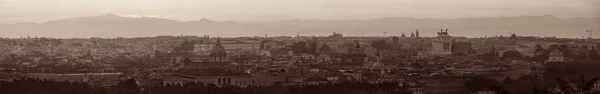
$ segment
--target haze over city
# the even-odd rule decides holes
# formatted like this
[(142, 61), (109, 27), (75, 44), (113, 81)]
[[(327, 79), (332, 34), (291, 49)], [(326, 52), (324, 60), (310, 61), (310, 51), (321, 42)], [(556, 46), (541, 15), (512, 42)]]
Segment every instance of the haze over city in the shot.
[[(249, 36), (262, 36), (266, 33), (275, 36), (294, 36), (298, 33), (302, 36), (325, 36), (335, 32), (340, 32), (347, 36), (383, 36), (385, 31), (391, 36), (411, 32), (421, 28), (424, 36), (435, 36), (435, 32), (442, 28), (449, 28), (451, 33), (458, 36), (477, 37), (507, 35), (514, 32), (526, 36), (540, 36), (578, 38), (588, 36), (587, 30), (600, 30), (599, 9), (600, 1), (596, 0), (461, 0), (356, 0), (313, 0), (305, 1), (283, 0), (231, 0), (227, 1), (209, 0), (50, 0), (0, 0), (0, 37), (8, 37), (15, 38), (27, 36), (54, 37), (63, 38), (84, 37), (142, 37), (164, 35), (208, 35), (228, 37)], [(72, 26), (68, 25), (56, 26), (47, 26), (46, 22), (59, 22), (66, 19), (101, 16), (106, 14), (112, 14), (122, 17), (130, 17), (134, 18), (145, 17), (166, 19), (183, 22), (207, 21), (216, 22), (227, 22), (216, 27), (211, 24), (181, 26), (183, 25), (164, 26), (166, 25), (131, 27), (121, 27), (117, 26), (99, 27), (95, 24)], [(518, 19), (532, 19), (529, 24), (525, 25)], [(86, 20), (79, 23), (94, 23), (103, 20)], [(150, 22), (145, 24), (162, 24), (162, 22)], [(503, 22), (507, 19), (513, 19), (513, 22)], [(152, 20), (150, 19), (133, 19), (137, 20)], [(30, 23), (37, 23), (40, 25), (34, 25)]]
[(0, 94), (600, 94), (600, 5), (600, 0), (0, 0)]

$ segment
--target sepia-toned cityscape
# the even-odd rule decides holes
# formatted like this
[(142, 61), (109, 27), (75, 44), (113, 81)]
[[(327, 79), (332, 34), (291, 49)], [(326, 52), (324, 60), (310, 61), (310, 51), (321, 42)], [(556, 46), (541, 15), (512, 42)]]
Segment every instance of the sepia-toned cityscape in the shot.
[(510, 0), (502, 1), (482, 0), (478, 1), (468, 0), (375, 0), (371, 1), (351, 0), (267, 0), (233, 0), (229, 2), (213, 0), (14, 0), (0, 0), (0, 94), (600, 94), (600, 40), (595, 32), (600, 31), (600, 1), (588, 0)]

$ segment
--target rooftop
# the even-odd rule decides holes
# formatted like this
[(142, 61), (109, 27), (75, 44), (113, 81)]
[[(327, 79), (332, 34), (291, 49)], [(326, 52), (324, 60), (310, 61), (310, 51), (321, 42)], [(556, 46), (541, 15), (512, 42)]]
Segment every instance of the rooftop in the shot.
[(215, 68), (211, 69), (199, 69), (185, 70), (181, 70), (174, 73), (177, 74), (186, 75), (199, 76), (231, 76), (248, 75), (252, 75), (247, 73), (246, 73), (242, 71), (230, 69), (220, 68)]

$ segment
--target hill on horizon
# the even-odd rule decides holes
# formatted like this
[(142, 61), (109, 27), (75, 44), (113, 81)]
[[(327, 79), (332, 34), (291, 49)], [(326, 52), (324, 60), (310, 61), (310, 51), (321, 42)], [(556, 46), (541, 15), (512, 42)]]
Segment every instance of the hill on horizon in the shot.
[[(512, 33), (525, 36), (536, 36), (559, 37), (577, 38), (589, 36), (586, 30), (600, 31), (600, 18), (577, 18), (563, 19), (548, 15), (542, 16), (495, 17), (483, 18), (436, 19), (419, 19), (413, 18), (395, 17), (367, 20), (345, 20), (327, 21), (305, 20), (285, 20), (273, 22), (238, 23), (230, 21), (222, 22), (203, 19), (196, 21), (179, 21), (161, 18), (143, 17), (136, 18), (130, 17), (125, 17), (112, 14), (86, 17), (76, 17), (65, 19), (55, 20), (42, 23), (20, 23), (16, 24), (0, 25), (0, 37), (8, 37), (17, 38), (23, 36), (57, 37), (61, 38), (84, 37), (143, 37), (165, 35), (195, 35), (199, 36), (206, 35), (226, 37), (249, 36), (262, 36), (266, 33), (270, 36), (294, 36), (298, 34), (302, 36), (326, 36), (336, 32), (343, 34), (345, 36), (383, 36), (383, 32), (387, 32), (388, 36), (394, 35), (398, 36), (404, 33), (409, 35), (418, 29), (422, 36), (434, 36), (441, 29), (448, 29), (451, 36), (477, 37), (502, 35), (506, 36)], [(596, 37), (600, 37), (598, 34), (592, 34)]]

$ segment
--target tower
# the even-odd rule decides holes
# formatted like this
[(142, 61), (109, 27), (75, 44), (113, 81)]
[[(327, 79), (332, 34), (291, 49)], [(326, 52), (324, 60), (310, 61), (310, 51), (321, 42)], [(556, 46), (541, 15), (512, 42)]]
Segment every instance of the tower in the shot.
[(405, 38), (406, 36), (403, 32), (401, 36), (403, 38)]
[(420, 37), (419, 34), (419, 30), (417, 29), (415, 33), (416, 37), (419, 38)]
[(592, 30), (587, 30), (586, 32), (590, 33), (589, 34), (589, 35), (588, 39), (592, 39)]

